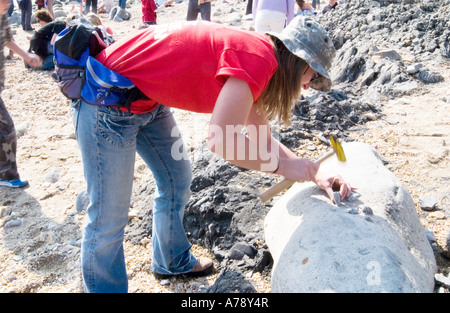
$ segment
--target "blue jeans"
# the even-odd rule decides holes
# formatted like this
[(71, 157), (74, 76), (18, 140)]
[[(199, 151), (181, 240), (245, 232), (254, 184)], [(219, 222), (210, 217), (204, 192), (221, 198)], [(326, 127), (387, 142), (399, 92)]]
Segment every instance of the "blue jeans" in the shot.
[(91, 105), (83, 101), (72, 102), (73, 110), (73, 121), (75, 126), (77, 139), (82, 155), (84, 171), (90, 203), (87, 212), (82, 241), (81, 262), (85, 292), (127, 292), (128, 286), (123, 248), (124, 230), (128, 220), (128, 212), (132, 191), (136, 150), (151, 170), (156, 182), (156, 189), (154, 197), (152, 239), (153, 246), (152, 267), (155, 272), (172, 275), (190, 272), (197, 261), (190, 251), (191, 245), (186, 236), (183, 225), (184, 207), (190, 195), (190, 185), (192, 177), (192, 170), (188, 157), (172, 156), (172, 146), (180, 147), (181, 137), (172, 135), (172, 131), (177, 125), (169, 108), (161, 105), (151, 112), (143, 114), (133, 114), (110, 107)]

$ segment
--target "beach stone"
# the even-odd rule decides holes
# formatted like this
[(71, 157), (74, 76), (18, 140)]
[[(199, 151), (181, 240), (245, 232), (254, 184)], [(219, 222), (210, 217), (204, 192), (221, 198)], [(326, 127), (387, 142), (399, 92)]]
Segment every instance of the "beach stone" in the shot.
[(127, 11), (126, 10), (119, 7), (120, 6), (116, 6), (112, 8), (109, 14), (109, 20), (118, 21), (116, 22), (121, 22), (125, 21), (130, 20), (131, 16), (131, 14)]
[(51, 171), (44, 175), (44, 180), (47, 182), (52, 183), (56, 183), (60, 178), (61, 173), (62, 169), (60, 168), (54, 168), (56, 169), (52, 169)]
[(417, 75), (416, 73), (417, 78), (421, 81), (426, 84), (438, 83), (443, 81), (445, 79), (440, 74), (436, 72), (432, 72), (427, 70), (421, 70)]
[(76, 208), (77, 212), (80, 212), (87, 211), (87, 207), (89, 206), (90, 200), (89, 198), (86, 190), (84, 190), (78, 194), (76, 200)]
[[(274, 260), (271, 282), (271, 292), (434, 292), (434, 276), (437, 267), (433, 252), (417, 214), (412, 197), (400, 181), (386, 168), (377, 152), (367, 144), (354, 142), (342, 145), (347, 158), (346, 162), (339, 162), (335, 156), (321, 163), (321, 170), (339, 172), (351, 185), (357, 187), (358, 197), (342, 201), (339, 207), (335, 206), (322, 190), (312, 183), (296, 183), (275, 203), (265, 219), (265, 239)], [(369, 216), (362, 213), (348, 214), (346, 210), (356, 206), (369, 206), (373, 213)]]
[(255, 293), (257, 292), (254, 286), (247, 280), (243, 276), (243, 275), (234, 271), (223, 271), (215, 281), (213, 285), (207, 289), (206, 293)]
[(446, 239), (446, 243), (442, 253), (446, 258), (450, 259), (450, 228), (447, 233)]
[(27, 131), (29, 129), (30, 123), (26, 122), (24, 123), (22, 123), (16, 126), (16, 134), (17, 138), (19, 138), (23, 136)]
[(431, 211), (435, 209), (438, 203), (438, 200), (433, 197), (429, 196), (423, 196), (419, 197), (419, 206), (420, 206), (422, 210), (429, 211)]
[(450, 278), (447, 277), (441, 274), (436, 274), (435, 277), (437, 283), (444, 286), (445, 287), (449, 289), (450, 289)]
[(381, 58), (397, 61), (401, 60), (402, 58), (400, 54), (397, 51), (393, 50), (383, 50), (374, 53), (374, 56)]
[(413, 64), (409, 66), (408, 66), (406, 70), (407, 70), (408, 74), (415, 74), (419, 72), (419, 70), (424, 66), (420, 63), (417, 63)]
[(67, 17), (67, 13), (63, 10), (61, 9), (57, 9), (59, 10), (54, 10), (54, 14), (55, 18), (65, 18)]
[(23, 224), (22, 220), (18, 219), (14, 220), (10, 220), (8, 221), (4, 224), (4, 228), (7, 229), (21, 226)]

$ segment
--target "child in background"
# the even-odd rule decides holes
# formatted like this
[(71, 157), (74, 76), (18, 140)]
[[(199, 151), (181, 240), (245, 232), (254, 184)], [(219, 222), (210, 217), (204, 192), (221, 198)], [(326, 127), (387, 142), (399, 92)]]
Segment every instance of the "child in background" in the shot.
[(72, 1), (68, 2), (72, 4), (72, 7), (70, 11), (71, 13), (75, 10), (75, 6), (77, 2), (79, 5), (79, 14), (82, 15), (83, 13), (83, 1), (81, 0), (70, 0)]
[(103, 25), (103, 24), (100, 19), (97, 15), (93, 13), (88, 13), (90, 14), (86, 15), (86, 19), (90, 21), (93, 25), (100, 26), (102, 26), (108, 35), (110, 35), (109, 42), (110, 44), (114, 42), (114, 41), (112, 38), (113, 33), (112, 29), (108, 26)]
[(155, 11), (157, 8), (157, 6), (154, 0), (141, 0), (142, 4), (142, 20), (143, 24), (150, 25), (155, 25), (156, 21), (157, 15)]
[(111, 0), (103, 0), (102, 4), (98, 7), (97, 12), (98, 13), (109, 13), (114, 6), (114, 2)]

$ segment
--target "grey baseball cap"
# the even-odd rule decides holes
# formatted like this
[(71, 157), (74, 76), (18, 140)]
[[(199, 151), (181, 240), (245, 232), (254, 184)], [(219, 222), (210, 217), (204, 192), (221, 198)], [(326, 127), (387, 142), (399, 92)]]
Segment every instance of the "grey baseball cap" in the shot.
[(288, 50), (309, 64), (311, 68), (315, 70), (320, 76), (320, 78), (311, 83), (311, 88), (321, 91), (330, 92), (332, 83), (328, 71), (330, 70), (336, 51), (332, 41), (323, 27), (310, 16), (296, 16), (280, 33), (270, 32), (265, 33), (281, 40)]

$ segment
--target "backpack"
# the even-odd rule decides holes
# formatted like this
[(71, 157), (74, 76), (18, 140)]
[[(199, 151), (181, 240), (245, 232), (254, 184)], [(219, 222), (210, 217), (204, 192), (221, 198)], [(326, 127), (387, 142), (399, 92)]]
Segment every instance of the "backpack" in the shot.
[(135, 86), (129, 79), (107, 68), (95, 59), (95, 56), (112, 43), (110, 38), (103, 27), (93, 25), (87, 20), (82, 18), (71, 22), (68, 27), (58, 34), (54, 46), (54, 61), (55, 67), (51, 77), (57, 82), (61, 91), (67, 98), (72, 100), (81, 99), (88, 103), (96, 105), (117, 106), (117, 107), (126, 106), (129, 112), (131, 103), (136, 100), (147, 98)]

